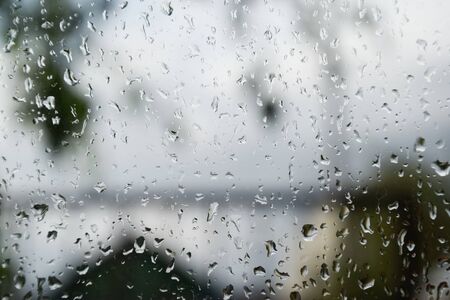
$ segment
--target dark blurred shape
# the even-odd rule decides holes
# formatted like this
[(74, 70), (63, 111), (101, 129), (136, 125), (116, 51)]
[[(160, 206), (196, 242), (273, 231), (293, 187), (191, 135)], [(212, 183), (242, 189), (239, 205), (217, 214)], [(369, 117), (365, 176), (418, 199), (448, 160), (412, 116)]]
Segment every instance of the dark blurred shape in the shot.
[[(32, 121), (33, 126), (43, 129), (44, 138), (52, 153), (57, 152), (62, 146), (68, 146), (71, 138), (80, 138), (88, 123), (89, 105), (87, 99), (78, 93), (76, 89), (66, 84), (63, 77), (64, 69), (69, 68), (69, 63), (62, 53), (71, 53), (67, 45), (74, 38), (74, 34), (81, 25), (85, 16), (89, 12), (82, 8), (76, 7), (69, 1), (42, 1), (24, 6), (21, 1), (3, 1), (0, 5), (0, 13), (3, 18), (3, 23), (6, 36), (4, 51), (16, 59), (16, 65), (23, 65), (23, 72), (16, 71), (16, 80), (29, 80), (32, 84), (28, 91), (19, 91), (19, 98), (24, 99), (18, 106), (18, 116), (22, 119)], [(41, 101), (49, 97), (54, 97), (54, 107), (42, 105)], [(104, 8), (104, 4), (90, 7), (91, 13), (100, 8)]]
[(266, 123), (273, 123), (276, 121), (278, 110), (274, 103), (270, 102), (265, 102), (262, 108), (262, 112), (263, 118), (264, 119), (268, 122)]
[[(133, 250), (131, 254), (124, 255), (122, 251), (118, 252), (110, 258), (104, 258), (100, 266), (88, 271), (86, 275), (81, 275), (74, 278), (70, 284), (62, 288), (60, 293), (51, 297), (55, 299), (73, 299), (77, 297), (87, 300), (92, 299), (106, 299), (110, 300), (129, 299), (201, 299), (218, 298), (213, 292), (209, 291), (207, 285), (203, 282), (196, 282), (186, 271), (182, 271), (177, 268), (175, 263), (175, 268), (167, 273), (168, 266), (173, 263), (170, 259), (159, 253), (152, 252), (147, 247), (143, 253), (137, 253)], [(122, 249), (132, 249), (134, 242), (130, 242)]]
[(443, 214), (433, 215), (433, 206), (438, 211), (444, 211), (447, 204), (444, 193), (438, 198), (436, 191), (441, 189), (441, 182), (428, 178), (422, 179), (420, 174), (431, 173), (429, 169), (418, 171), (412, 168), (403, 168), (399, 171), (384, 163), (380, 169), (384, 171), (378, 175), (378, 181), (369, 185), (359, 193), (344, 192), (338, 211), (344, 207), (349, 210), (344, 220), (338, 228), (336, 235), (341, 241), (340, 247), (341, 253), (337, 255), (333, 263), (333, 271), (337, 272), (327, 287), (333, 297), (364, 299), (416, 299), (422, 293), (425, 286), (429, 287), (427, 293), (431, 296), (437, 294), (436, 283), (430, 281), (429, 272), (439, 266), (439, 258), (448, 255), (448, 245), (438, 242), (443, 239), (448, 240), (450, 236), (447, 229), (450, 225), (448, 217)]

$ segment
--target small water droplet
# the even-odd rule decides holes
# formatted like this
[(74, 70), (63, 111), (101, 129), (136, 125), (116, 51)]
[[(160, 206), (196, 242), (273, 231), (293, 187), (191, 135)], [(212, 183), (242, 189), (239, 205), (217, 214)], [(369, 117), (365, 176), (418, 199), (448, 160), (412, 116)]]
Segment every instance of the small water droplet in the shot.
[(219, 204), (220, 203), (214, 202), (210, 204), (207, 217), (207, 222), (211, 222), (213, 219), (216, 214), (217, 216), (217, 212)]
[(155, 237), (154, 242), (153, 244), (155, 248), (159, 248), (163, 242), (165, 240), (162, 238), (156, 238)]
[(98, 182), (93, 188), (99, 193), (101, 193), (105, 191), (106, 189), (106, 184), (103, 182)]
[(64, 73), (64, 81), (68, 84), (72, 86), (78, 85), (80, 81), (77, 79), (75, 77), (73, 73), (70, 69), (66, 69)]
[(162, 7), (163, 12), (167, 15), (170, 16), (172, 15), (174, 10), (172, 6), (171, 7), (171, 2), (166, 2), (168, 3), (165, 3)]
[(214, 262), (208, 265), (208, 269), (207, 276), (211, 276), (209, 275), (217, 268), (218, 264), (217, 262)]
[(365, 216), (361, 222), (361, 227), (363, 232), (369, 234), (373, 234), (373, 230), (371, 228), (371, 223), (370, 218), (369, 216)]
[(54, 241), (57, 237), (57, 231), (53, 230), (51, 232), (50, 230), (47, 234), (47, 242), (49, 242)]
[(168, 273), (172, 272), (175, 267), (175, 258), (172, 258), (167, 267), (166, 268), (165, 272)]
[(327, 264), (323, 263), (321, 266), (320, 275), (321, 279), (325, 281), (329, 279), (330, 275)]
[(255, 267), (253, 271), (254, 273), (254, 275), (259, 276), (265, 276), (266, 272), (266, 270), (261, 266), (257, 266), (259, 267)]
[(275, 242), (273, 240), (269, 240), (265, 242), (265, 245), (267, 256), (268, 257), (276, 253), (277, 251)]
[(88, 270), (89, 270), (89, 266), (86, 264), (82, 264), (84, 265), (79, 266), (76, 268), (76, 272), (80, 275), (84, 275), (87, 274)]
[(224, 300), (228, 300), (232, 298), (233, 296), (234, 289), (233, 285), (229, 284), (231, 285), (226, 286), (222, 291), (223, 291), (223, 298)]
[(54, 276), (49, 276), (48, 278), (48, 282), (50, 290), (54, 290), (58, 289), (62, 287), (62, 283), (59, 279)]
[(312, 224), (304, 224), (302, 228), (302, 232), (305, 241), (312, 241), (316, 236), (318, 232), (318, 229)]
[(341, 221), (343, 221), (347, 218), (350, 213), (350, 212), (349, 208), (345, 205), (341, 207), (339, 214), (339, 219), (340, 217)]
[(418, 137), (414, 145), (414, 151), (418, 153), (420, 153), (425, 152), (426, 148), (425, 143), (425, 139), (422, 137)]
[(40, 221), (44, 218), (46, 213), (47, 213), (49, 208), (48, 205), (44, 204), (36, 204), (32, 207), (35, 218), (36, 216), (39, 222)]
[(375, 279), (371, 278), (362, 278), (364, 279), (359, 279), (358, 282), (359, 287), (363, 290), (366, 290), (372, 288), (375, 284)]
[(447, 160), (446, 162), (443, 161), (437, 160), (433, 162), (431, 166), (435, 171), (438, 175), (443, 177), (449, 175), (450, 171), (450, 165)]
[(281, 280), (285, 280), (289, 278), (290, 276), (287, 272), (283, 272), (277, 269), (275, 269), (274, 272), (274, 274), (280, 278)]

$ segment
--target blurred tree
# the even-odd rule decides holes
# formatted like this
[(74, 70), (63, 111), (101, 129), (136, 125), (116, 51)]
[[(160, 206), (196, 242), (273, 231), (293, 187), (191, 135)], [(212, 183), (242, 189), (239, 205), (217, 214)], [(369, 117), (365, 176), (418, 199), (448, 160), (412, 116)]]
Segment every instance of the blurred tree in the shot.
[(69, 1), (40, 1), (26, 4), (19, 0), (2, 1), (0, 5), (0, 13), (7, 30), (4, 51), (15, 58), (15, 65), (16, 79), (24, 81), (25, 91), (16, 91), (15, 99), (18, 103), (18, 119), (30, 120), (36, 127), (41, 128), (48, 145), (54, 150), (58, 150), (63, 146), (68, 146), (70, 138), (81, 138), (88, 123), (90, 110), (88, 100), (78, 92), (74, 85), (79, 83), (70, 70), (73, 52), (70, 47), (74, 38), (74, 33), (81, 27), (86, 15), (104, 7), (109, 1), (104, 2), (100, 5), (91, 5), (85, 8)]
[[(185, 271), (184, 272), (177, 268), (176, 261), (171, 261), (171, 258), (165, 257), (157, 252), (154, 252), (147, 248), (143, 253), (137, 253), (134, 251), (126, 255), (121, 251), (111, 257), (103, 259), (101, 265), (87, 272), (87, 274), (78, 276), (67, 286), (61, 288), (59, 293), (51, 297), (56, 299), (80, 297), (87, 300), (92, 299), (109, 299), (113, 300), (126, 299), (208, 299), (212, 298), (217, 299), (219, 295), (216, 294), (208, 288), (205, 282), (199, 283)], [(122, 248), (126, 250), (133, 248), (133, 242), (129, 242)]]
[[(422, 293), (422, 289), (426, 286), (430, 295), (435, 295), (437, 284), (433, 285), (428, 276), (430, 269), (439, 267), (442, 257), (448, 257), (448, 246), (440, 242), (442, 239), (449, 240), (450, 234), (444, 229), (450, 226), (449, 218), (443, 214), (434, 216), (433, 211), (445, 211), (449, 204), (439, 200), (435, 191), (442, 191), (442, 183), (426, 174), (433, 173), (429, 170), (408, 168), (394, 169), (387, 162), (382, 164), (383, 174), (379, 173), (377, 182), (370, 184), (359, 192), (345, 191), (336, 212), (340, 214), (343, 222), (337, 225), (337, 236), (341, 241), (342, 254), (337, 256), (336, 263), (341, 266), (337, 274), (332, 276), (327, 289), (335, 296), (363, 299), (415, 299)], [(365, 286), (373, 279), (373, 286)]]

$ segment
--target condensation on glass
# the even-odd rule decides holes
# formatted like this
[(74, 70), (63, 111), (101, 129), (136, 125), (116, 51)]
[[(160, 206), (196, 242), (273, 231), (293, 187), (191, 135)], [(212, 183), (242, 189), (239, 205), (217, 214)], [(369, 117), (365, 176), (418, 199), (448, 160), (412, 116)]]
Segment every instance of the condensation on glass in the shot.
[(448, 299), (450, 265), (449, 134), (450, 122), (450, 34), (449, 3), (445, 1), (304, 0), (134, 1), (5, 0), (0, 3), (0, 92), (0, 299)]

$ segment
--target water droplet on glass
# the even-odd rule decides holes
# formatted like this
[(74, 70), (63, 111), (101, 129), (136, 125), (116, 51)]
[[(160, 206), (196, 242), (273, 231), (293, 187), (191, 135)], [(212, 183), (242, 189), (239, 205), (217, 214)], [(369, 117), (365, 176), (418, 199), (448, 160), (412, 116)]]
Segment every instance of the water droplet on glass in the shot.
[(75, 85), (79, 84), (79, 80), (75, 78), (75, 77), (73, 73), (70, 69), (66, 69), (64, 73), (64, 80), (67, 84), (71, 86), (75, 86)]
[(325, 281), (329, 279), (330, 277), (330, 275), (327, 264), (324, 263), (321, 265), (320, 274), (321, 279)]
[(50, 290), (54, 290), (58, 289), (62, 287), (62, 283), (59, 279), (54, 276), (49, 276), (48, 278), (48, 282)]
[(207, 222), (211, 222), (213, 219), (216, 214), (217, 216), (217, 211), (220, 203), (214, 202), (210, 204), (207, 217)]
[(162, 238), (154, 238), (154, 242), (153, 244), (155, 248), (159, 248), (163, 242), (165, 240)]
[(44, 218), (46, 213), (47, 213), (49, 208), (48, 205), (44, 204), (36, 204), (31, 208), (33, 208), (33, 212), (35, 217), (37, 217), (38, 221), (40, 221)]
[(312, 241), (316, 236), (318, 232), (318, 229), (312, 224), (304, 224), (302, 228), (302, 233), (305, 241)]
[(47, 242), (49, 242), (54, 241), (57, 237), (57, 231), (53, 230), (51, 232), (50, 230), (47, 234)]
[(172, 6), (171, 7), (171, 2), (166, 2), (168, 3), (163, 4), (162, 9), (164, 13), (165, 14), (169, 16), (171, 16), (172, 15), (174, 10)]
[(141, 236), (137, 238), (136, 239), (134, 243), (134, 249), (137, 254), (141, 254), (144, 253), (145, 249), (145, 238), (142, 236)]
[(274, 272), (274, 274), (282, 280), (285, 280), (289, 278), (290, 276), (287, 272), (283, 272), (277, 269), (275, 269)]
[(443, 161), (437, 160), (433, 162), (431, 166), (438, 175), (443, 177), (448, 175), (450, 172), (450, 165), (447, 160), (446, 162)]
[(209, 275), (217, 268), (218, 264), (217, 262), (212, 262), (214, 263), (210, 263), (208, 266), (208, 269), (207, 276), (211, 276)]
[(269, 240), (265, 242), (265, 245), (267, 257), (268, 257), (276, 253), (277, 251), (276, 245), (274, 241), (273, 240)]
[(264, 268), (261, 266), (257, 266), (259, 267), (256, 267), (253, 269), (254, 275), (259, 276), (265, 276), (266, 272)]
[(76, 268), (76, 272), (80, 275), (86, 275), (89, 269), (89, 266), (86, 264), (82, 264), (84, 265), (79, 266)]
[(231, 284), (227, 286), (222, 290), (223, 294), (223, 299), (226, 300), (232, 299), (234, 290), (233, 284), (232, 286)]
[(26, 279), (24, 275), (22, 274), (16, 274), (14, 278), (14, 287), (19, 290), (23, 288), (26, 282)]
[(298, 291), (295, 291), (291, 292), (289, 296), (289, 300), (301, 300), (301, 296), (299, 292)]
[(358, 285), (362, 290), (366, 290), (371, 288), (374, 287), (375, 283), (375, 279), (371, 278), (363, 278), (358, 280)]
[(425, 152), (426, 148), (425, 143), (425, 139), (421, 137), (418, 137), (414, 145), (414, 151), (418, 153), (420, 153)]
[(105, 191), (106, 189), (106, 184), (103, 182), (99, 182), (92, 188), (95, 188), (93, 189), (99, 193), (101, 193)]

